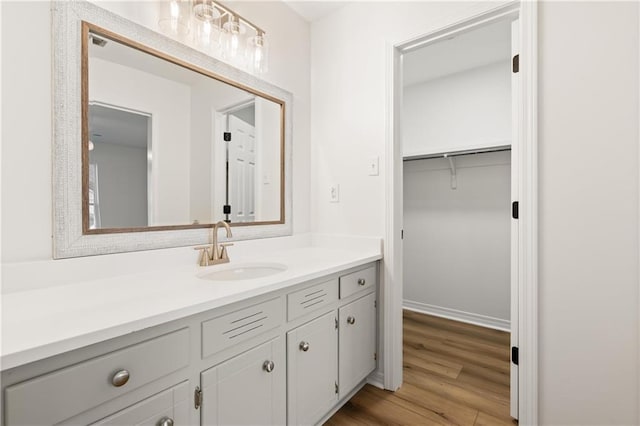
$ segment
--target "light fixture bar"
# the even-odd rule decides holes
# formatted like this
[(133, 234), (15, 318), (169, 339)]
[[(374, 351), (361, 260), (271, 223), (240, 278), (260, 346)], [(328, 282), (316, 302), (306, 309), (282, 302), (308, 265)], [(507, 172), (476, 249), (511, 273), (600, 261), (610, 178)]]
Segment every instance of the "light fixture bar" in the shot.
[(211, 1), (215, 6), (225, 13), (232, 16), (237, 20), (242, 22), (256, 31), (259, 35), (265, 35), (266, 33), (265, 31), (242, 16), (236, 13), (219, 2), (217, 1)]

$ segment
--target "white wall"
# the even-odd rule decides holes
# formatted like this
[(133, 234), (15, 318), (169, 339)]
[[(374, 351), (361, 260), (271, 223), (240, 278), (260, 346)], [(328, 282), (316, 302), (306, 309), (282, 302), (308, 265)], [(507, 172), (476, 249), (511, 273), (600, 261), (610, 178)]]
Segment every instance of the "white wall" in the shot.
[(189, 86), (129, 67), (124, 66), (97, 58), (91, 58), (89, 76), (89, 100), (102, 102), (151, 114), (152, 158), (152, 186), (153, 220), (151, 224), (156, 226), (185, 224), (190, 223), (189, 204), (191, 120), (191, 91)]
[[(52, 142), (51, 114), (52, 90), (51, 65), (52, 57), (51, 44), (50, 1), (12, 2), (1, 2), (2, 82), (2, 249), (2, 262), (13, 262), (35, 260), (47, 260), (52, 258), (51, 146)], [(229, 2), (230, 6), (265, 29), (271, 41), (270, 54), (270, 70), (265, 79), (293, 93), (293, 151), (294, 159), (293, 182), (293, 233), (309, 232), (309, 161), (309, 66), (309, 24), (280, 1), (267, 2)], [(147, 2), (107, 2), (98, 4), (121, 12), (126, 17), (151, 26), (155, 25), (152, 11), (153, 5)], [(121, 256), (122, 263), (131, 257)], [(68, 262), (70, 269), (74, 262)]]
[(98, 185), (100, 221), (100, 228), (124, 228), (148, 225), (147, 184), (147, 149), (106, 142), (94, 143), (94, 148), (90, 153), (90, 162), (97, 164), (98, 174)]
[(630, 425), (639, 423), (638, 367), (638, 219), (638, 117), (638, 50), (639, 6), (637, 2), (583, 2), (579, 3), (543, 2), (539, 9), (539, 81), (540, 247), (539, 303), (540, 309), (540, 423), (561, 425)]
[(406, 306), (432, 312), (447, 313), (457, 318), (469, 319), (494, 326), (508, 327), (510, 313), (510, 152), (494, 153), (455, 157), (457, 173), (457, 189), (452, 189), (450, 166), (445, 158), (411, 161), (404, 163), (404, 272), (403, 295)]
[(480, 67), (405, 87), (403, 94), (403, 150), (404, 156), (469, 149), (485, 146), (492, 146), (509, 144), (511, 137), (511, 77), (510, 62), (509, 60)]
[[(540, 132), (539, 136), (540, 258), (540, 337), (540, 425), (587, 424), (638, 424), (638, 383), (638, 110), (638, 4), (634, 2), (543, 2), (539, 8)], [(386, 47), (415, 37), (497, 5), (493, 3), (368, 3), (352, 3), (312, 25), (312, 105), (313, 117), (312, 228), (316, 231), (384, 235), (384, 177), (369, 178), (363, 161), (372, 155), (384, 155), (386, 123)], [(331, 182), (341, 182), (341, 203), (329, 204), (326, 194)], [(367, 22), (353, 31), (355, 22)]]
[(256, 181), (256, 221), (271, 221), (280, 219), (281, 196), (281, 176), (279, 164), (281, 164), (280, 113), (281, 109), (279, 105), (267, 100), (256, 98), (255, 110), (256, 132), (256, 140), (258, 144), (258, 163)]

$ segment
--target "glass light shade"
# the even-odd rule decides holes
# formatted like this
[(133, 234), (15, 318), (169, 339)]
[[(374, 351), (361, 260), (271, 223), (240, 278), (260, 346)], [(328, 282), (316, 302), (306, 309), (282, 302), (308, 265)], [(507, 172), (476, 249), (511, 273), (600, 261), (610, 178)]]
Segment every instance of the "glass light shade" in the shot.
[(247, 43), (247, 63), (249, 71), (258, 74), (262, 74), (268, 72), (268, 45), (266, 37), (263, 33), (259, 33), (258, 35), (248, 38)]
[(191, 7), (191, 0), (165, 0), (160, 3), (159, 19), (158, 24), (161, 31), (166, 34), (172, 36), (184, 36), (189, 33), (190, 29), (192, 8)]
[(193, 24), (194, 28), (193, 35), (193, 41), (195, 46), (206, 53), (212, 53), (220, 48), (220, 28), (217, 23), (217, 20), (202, 20), (196, 17)]
[(241, 47), (241, 35), (239, 22), (232, 20), (228, 20), (223, 26), (221, 35), (222, 47), (222, 52), (224, 59), (228, 60), (236, 64), (241, 59), (241, 55), (239, 55)]
[(195, 18), (199, 19), (203, 21), (208, 21), (210, 22), (218, 19), (221, 15), (220, 10), (216, 6), (214, 1), (210, 0), (193, 0), (193, 11)]

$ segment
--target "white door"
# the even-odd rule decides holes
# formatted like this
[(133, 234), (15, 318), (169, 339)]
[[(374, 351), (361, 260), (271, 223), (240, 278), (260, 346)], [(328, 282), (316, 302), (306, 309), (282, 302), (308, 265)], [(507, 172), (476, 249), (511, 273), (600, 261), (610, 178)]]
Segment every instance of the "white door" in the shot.
[[(520, 280), (519, 255), (519, 222), (512, 210), (511, 228), (511, 284), (510, 288), (511, 296), (510, 324), (511, 328), (511, 353), (512, 357), (510, 367), (510, 416), (518, 420), (519, 384), (519, 372), (518, 365), (514, 362), (519, 346), (519, 284)], [(521, 117), (520, 86), (520, 76), (515, 67), (516, 61), (512, 59), (511, 103), (512, 109), (511, 180), (511, 193), (512, 209), (515, 210), (514, 205), (519, 199), (520, 168), (519, 161)], [(512, 58), (519, 54), (519, 46), (520, 34), (519, 19), (512, 22)]]
[(286, 401), (285, 397), (286, 363), (282, 338), (276, 338), (201, 373), (202, 400), (201, 425), (283, 425), (286, 419)]
[(339, 395), (342, 399), (359, 383), (371, 373), (376, 368), (376, 323), (375, 292), (339, 308)]
[(229, 169), (228, 184), (229, 202), (231, 206), (231, 214), (230, 219), (232, 223), (243, 222), (255, 222), (255, 184), (256, 174), (255, 169), (256, 165), (255, 144), (255, 127), (232, 115), (228, 115), (228, 130), (231, 134), (231, 140), (228, 144), (228, 161)]
[(338, 344), (336, 311), (332, 311), (318, 318), (287, 333), (287, 367), (288, 425), (309, 425), (316, 424), (326, 412), (338, 402)]

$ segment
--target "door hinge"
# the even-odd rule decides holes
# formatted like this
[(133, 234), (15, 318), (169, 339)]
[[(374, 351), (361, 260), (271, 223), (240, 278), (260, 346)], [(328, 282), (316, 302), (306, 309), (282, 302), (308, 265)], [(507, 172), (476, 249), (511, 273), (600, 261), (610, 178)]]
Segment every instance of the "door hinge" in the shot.
[(339, 392), (339, 387), (337, 382), (335, 382), (335, 393), (338, 394)]
[(404, 231), (402, 228), (401, 233), (401, 239), (404, 239)]
[(518, 219), (519, 217), (519, 203), (518, 201), (514, 201), (513, 203), (512, 201), (512, 218), (514, 219)]
[(513, 57), (512, 62), (512, 72), (514, 73), (518, 73), (519, 71), (519, 54), (517, 54)]
[(231, 132), (224, 132), (223, 134), (223, 138), (225, 142), (230, 142), (231, 140)]
[(202, 398), (203, 400), (202, 393), (202, 392), (199, 386), (196, 386), (194, 394), (194, 403), (195, 409), (199, 409), (199, 408), (202, 404)]
[(512, 347), (511, 350), (511, 359), (513, 364), (518, 365), (519, 365), (519, 348), (517, 347)]
[(231, 214), (231, 206), (229, 205), (224, 205), (223, 208), (223, 214)]
[(337, 317), (334, 318), (335, 324), (335, 328), (337, 331), (338, 327), (338, 323), (339, 325)]
[(377, 308), (377, 300), (374, 300), (374, 308)]
[(374, 360), (378, 361), (377, 360), (377, 352), (374, 352)]

